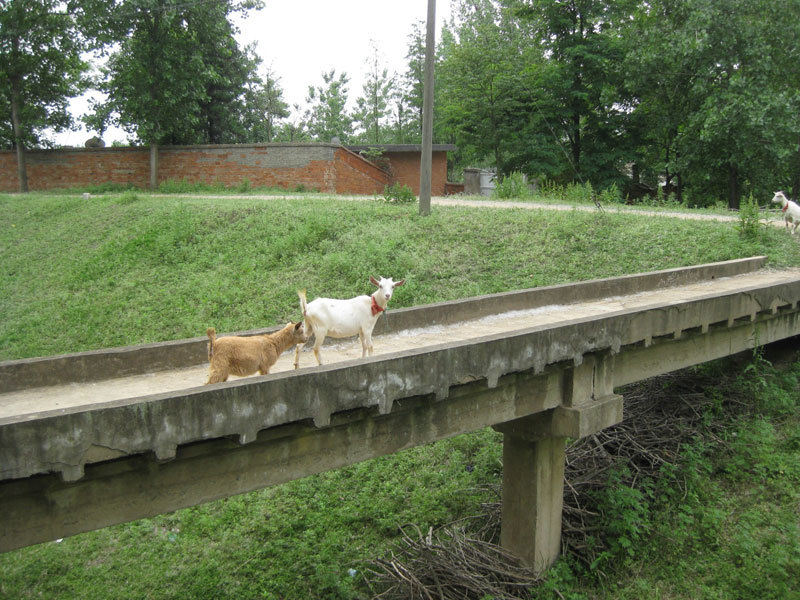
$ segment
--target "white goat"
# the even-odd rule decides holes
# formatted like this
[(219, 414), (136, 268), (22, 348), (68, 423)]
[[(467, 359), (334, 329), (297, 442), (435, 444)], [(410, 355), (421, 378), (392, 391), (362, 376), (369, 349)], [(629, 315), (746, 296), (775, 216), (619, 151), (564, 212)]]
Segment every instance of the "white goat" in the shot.
[(775, 194), (771, 201), (771, 202), (781, 204), (782, 210), (784, 217), (786, 229), (788, 230), (790, 223), (793, 225), (791, 233), (794, 235), (800, 223), (800, 206), (791, 200), (788, 200), (782, 191), (775, 192)]
[[(313, 350), (319, 365), (323, 364), (320, 353), (320, 348), (326, 336), (341, 338), (359, 335), (362, 346), (362, 358), (373, 353), (372, 332), (380, 315), (385, 309), (392, 296), (394, 288), (405, 284), (405, 279), (395, 282), (391, 278), (385, 279), (381, 277), (379, 281), (370, 275), (370, 282), (378, 288), (372, 295), (364, 295), (344, 300), (338, 299), (318, 298), (307, 304), (305, 289), (298, 291), (301, 309), (304, 316), (304, 330), (309, 337), (313, 331), (315, 338)], [(304, 344), (302, 343), (296, 346), (294, 367), (299, 368), (299, 354)]]

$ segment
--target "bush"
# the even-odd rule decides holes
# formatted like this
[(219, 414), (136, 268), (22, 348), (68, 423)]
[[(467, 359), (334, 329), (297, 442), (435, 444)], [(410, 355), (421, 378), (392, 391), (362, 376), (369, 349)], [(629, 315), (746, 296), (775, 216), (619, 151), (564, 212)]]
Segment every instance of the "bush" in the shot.
[(384, 186), (383, 197), (386, 202), (405, 203), (413, 203), (416, 199), (412, 189), (406, 184), (400, 184), (399, 182), (395, 182), (392, 186)]
[(493, 195), (498, 198), (508, 199), (519, 198), (524, 198), (530, 196), (525, 176), (522, 172), (514, 171), (505, 176), (501, 181), (497, 182)]
[(757, 202), (753, 198), (751, 193), (748, 198), (742, 202), (739, 211), (739, 220), (737, 228), (741, 236), (750, 239), (754, 239), (758, 237), (761, 228), (760, 215), (760, 209)]
[(579, 183), (571, 183), (564, 188), (563, 195), (565, 200), (582, 203), (589, 203), (594, 201), (594, 190), (590, 181), (583, 184)]
[(236, 187), (236, 191), (240, 193), (248, 193), (251, 189), (251, 183), (248, 178), (244, 178), (238, 186)]
[(622, 194), (617, 185), (615, 183), (601, 191), (600, 196), (600, 200), (605, 203), (623, 203), (624, 201)]
[(122, 193), (117, 201), (117, 204), (124, 205), (131, 204), (138, 201), (139, 197), (136, 192), (132, 191), (133, 190), (129, 190)]

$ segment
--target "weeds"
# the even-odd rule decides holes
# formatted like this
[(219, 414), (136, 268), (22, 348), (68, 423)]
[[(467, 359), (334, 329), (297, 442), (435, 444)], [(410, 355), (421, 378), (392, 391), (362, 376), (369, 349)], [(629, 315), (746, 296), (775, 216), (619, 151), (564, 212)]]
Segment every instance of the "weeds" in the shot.
[(760, 209), (758, 204), (753, 198), (751, 193), (747, 199), (743, 200), (738, 213), (739, 219), (737, 224), (737, 228), (741, 236), (748, 239), (753, 240), (757, 239), (766, 225), (760, 221)]
[(496, 198), (505, 199), (524, 199), (531, 196), (525, 175), (520, 172), (516, 171), (510, 173), (497, 182), (494, 189), (493, 194)]
[(400, 184), (398, 181), (389, 186), (384, 186), (383, 197), (384, 201), (388, 203), (406, 204), (413, 203), (416, 199), (412, 189), (406, 184)]
[(135, 191), (130, 190), (121, 194), (117, 200), (117, 204), (122, 205), (126, 205), (134, 203), (138, 201), (140, 197)]

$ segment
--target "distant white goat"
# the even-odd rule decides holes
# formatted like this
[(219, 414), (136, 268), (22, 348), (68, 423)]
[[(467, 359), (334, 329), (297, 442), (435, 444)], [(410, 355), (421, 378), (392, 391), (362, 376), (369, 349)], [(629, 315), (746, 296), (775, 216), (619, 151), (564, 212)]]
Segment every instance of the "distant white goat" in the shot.
[(794, 235), (800, 223), (800, 206), (791, 200), (788, 200), (782, 191), (777, 191), (772, 199), (772, 202), (781, 204), (782, 210), (784, 217), (786, 229), (788, 230), (790, 223), (793, 225), (791, 233)]
[[(304, 330), (309, 337), (313, 331), (315, 338), (313, 350), (319, 365), (323, 364), (320, 353), (320, 348), (326, 336), (341, 338), (359, 335), (362, 346), (362, 357), (373, 353), (372, 332), (380, 315), (385, 309), (392, 296), (394, 288), (404, 284), (405, 279), (395, 282), (391, 278), (385, 279), (381, 277), (379, 281), (370, 275), (370, 282), (378, 288), (372, 295), (364, 295), (344, 300), (338, 299), (318, 298), (307, 304), (305, 289), (298, 291), (301, 309), (304, 316)], [(299, 368), (299, 354), (304, 344), (297, 344), (295, 355), (295, 369)]]

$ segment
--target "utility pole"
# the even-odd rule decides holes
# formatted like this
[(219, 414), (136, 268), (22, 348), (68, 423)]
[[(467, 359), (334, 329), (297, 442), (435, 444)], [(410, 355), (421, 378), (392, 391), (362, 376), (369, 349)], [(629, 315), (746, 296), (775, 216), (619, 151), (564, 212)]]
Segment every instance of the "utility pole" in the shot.
[(428, 0), (426, 46), (423, 89), (423, 106), (422, 139), (420, 174), (419, 215), (430, 215), (431, 209), (432, 147), (434, 67), (435, 39), (435, 0)]

